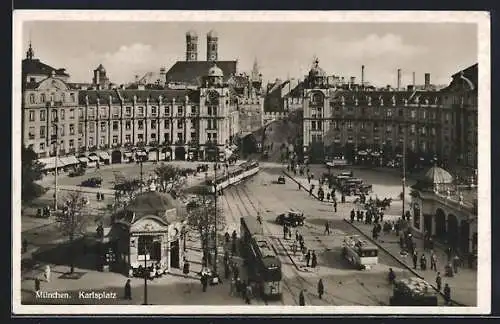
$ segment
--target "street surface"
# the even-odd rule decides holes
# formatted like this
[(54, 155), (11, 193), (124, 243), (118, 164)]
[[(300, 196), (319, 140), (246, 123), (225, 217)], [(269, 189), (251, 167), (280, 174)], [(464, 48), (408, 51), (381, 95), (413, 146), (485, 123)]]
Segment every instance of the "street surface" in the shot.
[[(275, 184), (277, 177), (282, 171), (282, 165), (263, 163), (261, 171), (254, 177), (234, 187), (226, 189), (218, 201), (222, 204), (226, 221), (226, 230), (239, 232), (241, 216), (256, 216), (259, 211), (263, 218), (263, 231), (268, 235), (282, 262), (284, 277), (282, 281), (283, 297), (281, 301), (268, 301), (269, 305), (298, 305), (298, 296), (301, 290), (305, 290), (306, 305), (357, 305), (364, 306), (388, 305), (392, 290), (387, 280), (388, 268), (393, 268), (398, 278), (415, 276), (390, 255), (379, 250), (379, 264), (368, 270), (357, 270), (341, 258), (340, 251), (341, 243), (344, 235), (360, 235), (358, 231), (349, 224), (343, 221), (353, 207), (352, 203), (338, 204), (337, 214), (333, 212), (332, 204), (321, 202), (311, 197), (303, 190), (299, 191), (296, 184), (288, 178), (285, 185)], [(42, 281), (42, 290), (51, 291), (69, 291), (73, 297), (69, 300), (45, 300), (35, 299), (33, 292), (34, 278), (42, 275), (39, 269), (23, 274), (22, 287), (22, 299), (24, 303), (73, 304), (142, 304), (144, 297), (144, 280), (139, 278), (131, 278), (132, 300), (123, 300), (123, 288), (127, 278), (121, 274), (111, 272), (105, 273), (97, 271), (91, 266), (93, 255), (79, 254), (76, 270), (82, 274), (81, 278), (72, 281), (58, 277), (69, 270), (67, 264), (52, 264), (52, 281), (46, 282)], [(190, 274), (186, 277), (177, 269), (173, 273), (148, 282), (148, 303), (156, 305), (241, 305), (245, 303), (241, 297), (231, 295), (229, 282), (225, 279), (223, 284), (216, 286), (209, 286), (207, 292), (203, 293), (198, 274), (201, 270), (201, 241), (196, 232), (190, 232), (188, 243), (188, 258), (191, 264)], [(306, 217), (306, 225), (297, 229), (304, 236), (306, 248), (315, 251), (318, 257), (318, 266), (314, 269), (305, 267), (305, 262), (299, 252), (295, 255), (291, 252), (291, 241), (283, 238), (282, 227), (274, 223), (277, 214), (286, 211), (291, 208), (303, 211)], [(96, 300), (78, 298), (79, 291), (97, 291), (116, 292), (117, 298)], [(99, 171), (104, 180), (108, 188), (114, 179), (113, 169)], [(43, 244), (46, 239), (55, 237), (57, 233), (49, 231), (38, 231), (38, 241)], [(321, 301), (317, 295), (317, 283), (320, 278), (324, 281), (325, 293)], [(62, 178), (60, 183), (67, 186), (78, 184), (83, 179), (71, 178)], [(138, 166), (133, 165), (128, 168), (120, 168), (125, 174), (138, 176)], [(326, 220), (330, 222), (332, 234), (328, 235), (323, 234)], [(390, 190), (396, 191), (395, 187), (381, 192), (378, 197), (391, 196)], [(388, 175), (380, 174), (379, 184), (388, 183)], [(251, 304), (262, 305), (266, 304), (258, 299), (253, 299)], [(84, 175), (83, 180), (91, 175)], [(295, 237), (295, 229), (291, 236)], [(363, 178), (362, 174), (355, 175)]]

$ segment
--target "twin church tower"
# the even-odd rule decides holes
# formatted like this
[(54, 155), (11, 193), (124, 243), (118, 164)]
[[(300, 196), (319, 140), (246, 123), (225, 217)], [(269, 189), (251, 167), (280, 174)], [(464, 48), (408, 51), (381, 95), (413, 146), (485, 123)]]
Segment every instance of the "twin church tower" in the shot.
[[(198, 38), (197, 34), (193, 31), (186, 32), (186, 61), (198, 61)], [(210, 31), (207, 35), (207, 52), (206, 61), (218, 61), (218, 34), (214, 31)]]

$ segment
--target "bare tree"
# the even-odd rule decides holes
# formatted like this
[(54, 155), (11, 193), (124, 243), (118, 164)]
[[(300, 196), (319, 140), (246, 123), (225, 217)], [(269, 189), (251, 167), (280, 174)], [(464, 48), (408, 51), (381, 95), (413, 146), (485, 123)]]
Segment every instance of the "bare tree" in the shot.
[(63, 210), (63, 214), (58, 218), (60, 231), (69, 237), (69, 242), (71, 250), (70, 253), (70, 273), (74, 273), (74, 267), (75, 255), (73, 248), (75, 238), (85, 233), (85, 229), (88, 224), (89, 219), (86, 212), (88, 201), (82, 193), (81, 191), (71, 191), (66, 195)]

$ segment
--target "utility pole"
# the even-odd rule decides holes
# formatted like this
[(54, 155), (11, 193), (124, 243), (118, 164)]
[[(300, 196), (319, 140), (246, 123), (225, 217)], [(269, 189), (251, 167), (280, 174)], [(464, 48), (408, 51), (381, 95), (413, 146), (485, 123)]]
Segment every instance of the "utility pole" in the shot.
[(143, 159), (142, 154), (139, 160), (140, 168), (140, 193), (144, 192), (143, 191)]
[(58, 137), (58, 131), (59, 133), (58, 124), (58, 118), (57, 115), (53, 123), (55, 126), (55, 183), (54, 204), (54, 211), (57, 211), (58, 207), (57, 205), (58, 197), (58, 158), (59, 154), (58, 145), (59, 144)]
[(148, 297), (147, 282), (148, 276), (147, 263), (148, 250), (147, 247), (145, 247), (144, 254), (144, 300), (143, 305), (148, 305)]
[(404, 115), (403, 128), (403, 143), (402, 164), (402, 187), (403, 185), (402, 192), (402, 214), (404, 217), (405, 213), (405, 204), (406, 198), (405, 200), (406, 182), (406, 145), (407, 135), (406, 137), (407, 130), (406, 119), (406, 115)]

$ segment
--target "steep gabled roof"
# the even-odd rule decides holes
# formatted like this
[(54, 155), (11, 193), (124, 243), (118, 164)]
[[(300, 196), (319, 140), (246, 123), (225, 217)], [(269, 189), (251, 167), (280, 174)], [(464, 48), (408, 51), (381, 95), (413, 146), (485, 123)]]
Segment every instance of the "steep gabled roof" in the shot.
[(69, 74), (66, 73), (65, 69), (56, 69), (42, 62), (38, 59), (24, 59), (22, 62), (22, 74), (25, 75), (30, 74), (45, 75), (49, 76), (54, 71), (56, 76), (62, 76), (69, 77)]
[(223, 71), (224, 81), (227, 81), (231, 76), (236, 74), (237, 70), (237, 61), (218, 61), (214, 62), (206, 61), (177, 61), (169, 70), (166, 74), (166, 83), (176, 83), (196, 85), (200, 86), (202, 77), (206, 76), (210, 68), (215, 64)]

